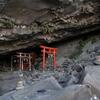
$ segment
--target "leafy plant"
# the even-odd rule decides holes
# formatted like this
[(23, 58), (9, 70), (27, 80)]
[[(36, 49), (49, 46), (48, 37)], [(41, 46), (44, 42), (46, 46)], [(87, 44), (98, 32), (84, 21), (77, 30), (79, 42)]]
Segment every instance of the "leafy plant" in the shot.
[(1, 26), (0, 27), (3, 28), (14, 28), (12, 27), (16, 24), (14, 22), (8, 19), (4, 18), (2, 18), (1, 20), (0, 18), (0, 22)]
[(46, 24), (42, 26), (42, 30), (43, 34), (48, 34), (53, 32), (54, 31), (54, 27), (50, 24), (46, 23), (48, 24)]

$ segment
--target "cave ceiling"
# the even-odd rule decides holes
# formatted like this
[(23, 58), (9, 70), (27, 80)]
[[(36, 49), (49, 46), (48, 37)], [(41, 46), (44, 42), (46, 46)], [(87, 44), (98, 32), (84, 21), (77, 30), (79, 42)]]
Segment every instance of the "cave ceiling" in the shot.
[(90, 0), (92, 1), (86, 0), (1, 0), (0, 3), (0, 53), (4, 53), (9, 52), (16, 50), (22, 49), (30, 47), (35, 47), (33, 46), (39, 45), (45, 42), (46, 43), (50, 43), (58, 41), (79, 35), (84, 34), (89, 34), (94, 31), (100, 29), (100, 12), (99, 14), (100, 6), (100, 1), (98, 0)]

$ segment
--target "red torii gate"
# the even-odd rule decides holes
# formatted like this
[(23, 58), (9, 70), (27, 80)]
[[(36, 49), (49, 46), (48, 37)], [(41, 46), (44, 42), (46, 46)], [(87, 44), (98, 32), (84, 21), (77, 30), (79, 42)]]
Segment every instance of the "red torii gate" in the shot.
[(47, 46), (40, 45), (40, 48), (42, 48), (41, 52), (43, 53), (42, 56), (43, 56), (42, 63), (42, 69), (44, 70), (46, 66), (45, 67), (46, 63), (46, 53), (49, 54), (53, 54), (53, 65), (55, 70), (56, 66), (56, 56), (57, 48), (45, 47)]

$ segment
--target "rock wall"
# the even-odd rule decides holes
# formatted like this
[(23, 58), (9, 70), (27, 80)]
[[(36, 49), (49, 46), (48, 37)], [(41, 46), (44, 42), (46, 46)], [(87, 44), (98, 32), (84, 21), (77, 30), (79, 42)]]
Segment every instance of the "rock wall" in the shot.
[(51, 43), (65, 39), (67, 40), (70, 37), (72, 37), (83, 34), (89, 34), (94, 31), (97, 30), (99, 30), (100, 26), (100, 16), (99, 12), (100, 4), (99, 0), (93, 1), (95, 0), (90, 1), (86, 1), (74, 0), (76, 1), (70, 0), (71, 1), (63, 0), (49, 0), (48, 2), (45, 0), (9, 0), (2, 10), (1, 9), (0, 22), (0, 54), (17, 50), (32, 47), (36, 47), (34, 46), (39, 45), (45, 43)]

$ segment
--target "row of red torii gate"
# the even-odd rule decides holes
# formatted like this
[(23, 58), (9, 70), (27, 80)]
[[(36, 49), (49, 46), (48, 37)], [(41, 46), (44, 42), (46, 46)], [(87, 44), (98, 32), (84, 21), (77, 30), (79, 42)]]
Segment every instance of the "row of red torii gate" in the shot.
[[(31, 71), (34, 70), (34, 66), (31, 64), (33, 64), (32, 60), (33, 62), (34, 57), (33, 53), (29, 53), (17, 52), (15, 56), (14, 54), (11, 58), (11, 69), (12, 71), (15, 65), (16, 65), (18, 69), (19, 70), (23, 71), (27, 70)], [(46, 46), (40, 45), (42, 55), (42, 59), (41, 66), (38, 67), (43, 71), (45, 70), (47, 66), (46, 59), (46, 55), (52, 55), (53, 61), (52, 60), (52, 65), (53, 69), (56, 69), (57, 67), (56, 60), (57, 48), (48, 47)], [(17, 60), (15, 60), (16, 58)], [(16, 61), (18, 60), (18, 62)]]

